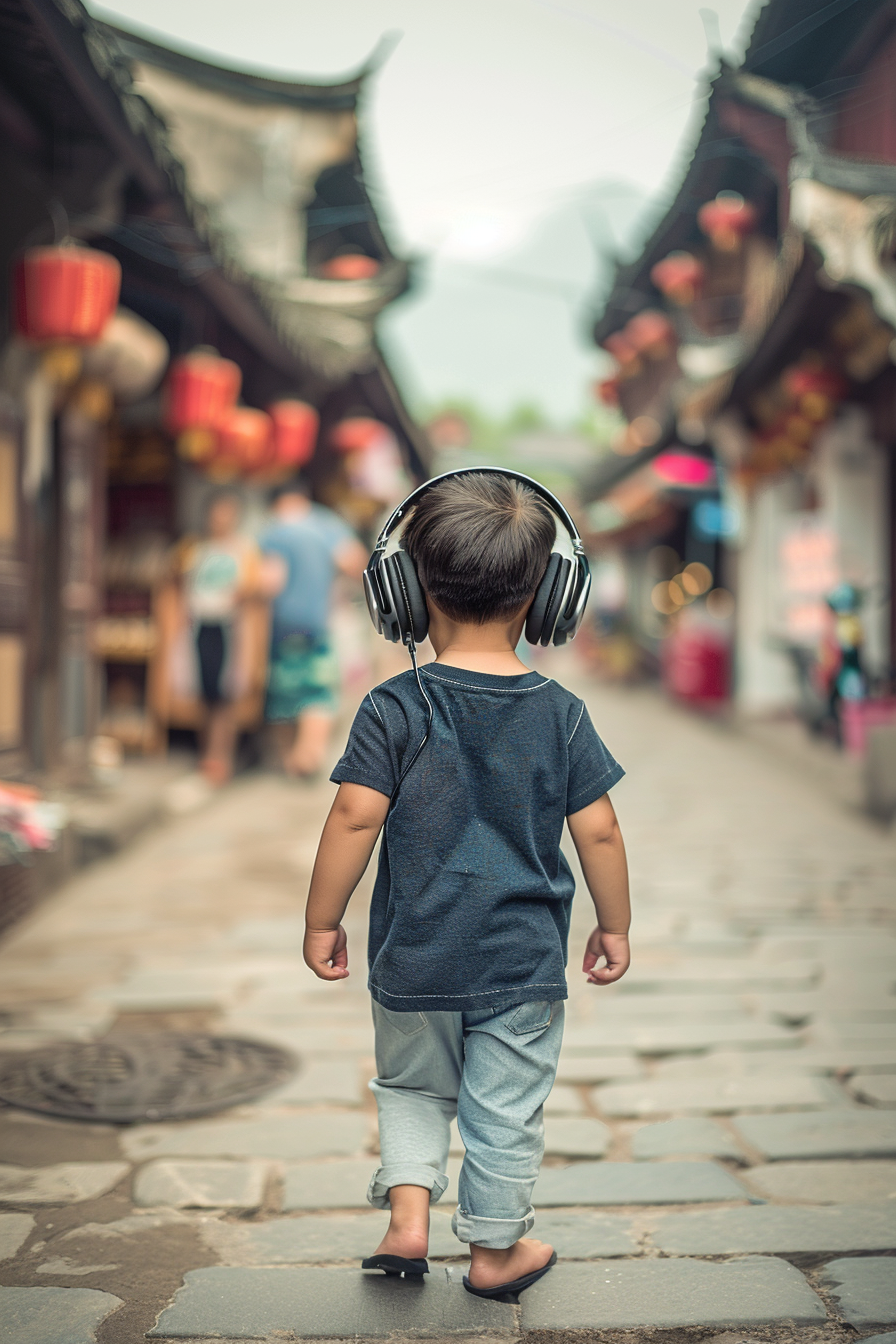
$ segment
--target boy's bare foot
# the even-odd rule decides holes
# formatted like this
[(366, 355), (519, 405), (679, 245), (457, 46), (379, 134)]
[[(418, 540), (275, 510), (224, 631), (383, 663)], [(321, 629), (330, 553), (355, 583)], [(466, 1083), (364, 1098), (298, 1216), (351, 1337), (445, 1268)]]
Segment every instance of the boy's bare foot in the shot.
[(391, 1214), (389, 1227), (374, 1255), (386, 1254), (399, 1256), (408, 1259), (425, 1258), (428, 1250), (430, 1191), (424, 1187), (407, 1185), (394, 1187), (389, 1191)]
[(532, 1238), (522, 1238), (509, 1248), (498, 1250), (471, 1245), (471, 1263), (468, 1279), (475, 1288), (494, 1288), (535, 1272), (545, 1266), (553, 1253), (553, 1246)]

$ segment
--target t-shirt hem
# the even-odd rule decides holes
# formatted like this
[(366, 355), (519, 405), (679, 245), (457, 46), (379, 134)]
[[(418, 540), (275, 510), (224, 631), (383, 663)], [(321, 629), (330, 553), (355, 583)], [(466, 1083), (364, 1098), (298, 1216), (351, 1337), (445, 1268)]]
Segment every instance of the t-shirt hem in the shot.
[(353, 782), (374, 789), (387, 797), (391, 796), (392, 788), (383, 781), (381, 777), (377, 777), (349, 767), (337, 767), (329, 777), (330, 781), (338, 784), (344, 782)]
[(567, 999), (568, 993), (566, 980), (555, 982), (546, 982), (468, 994), (429, 994), (414, 996), (394, 994), (370, 981), (368, 987), (373, 999), (382, 1006), (394, 1011), (409, 1012), (458, 1012), (477, 1011), (489, 1008), (503, 1009), (530, 1001), (545, 1001), (554, 1002)]
[(619, 766), (601, 780), (596, 782), (588, 789), (580, 792), (567, 801), (566, 815), (568, 816), (580, 810), (601, 798), (625, 776), (625, 770)]

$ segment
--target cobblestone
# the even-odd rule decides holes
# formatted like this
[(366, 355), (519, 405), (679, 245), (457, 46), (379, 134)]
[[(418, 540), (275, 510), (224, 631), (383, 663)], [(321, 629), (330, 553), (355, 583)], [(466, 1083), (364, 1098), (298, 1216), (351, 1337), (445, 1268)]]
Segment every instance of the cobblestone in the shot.
[(849, 1323), (858, 1329), (896, 1323), (896, 1276), (894, 1272), (894, 1260), (890, 1257), (868, 1257), (840, 1259), (827, 1263), (822, 1273), (822, 1280), (831, 1290), (838, 1302), (840, 1312)]
[(95, 1344), (97, 1328), (109, 1314), (121, 1305), (121, 1300), (111, 1294), (90, 1289), (48, 1287), (44, 1288), (2, 1287), (0, 1291), (0, 1337), (9, 1344)]
[(608, 1126), (592, 1118), (565, 1117), (548, 1115), (545, 1125), (545, 1152), (550, 1155), (577, 1157), (601, 1157), (607, 1152), (613, 1133)]
[(734, 1125), (740, 1135), (767, 1158), (774, 1160), (792, 1158), (883, 1157), (896, 1155), (896, 1116), (845, 1108), (826, 1112), (747, 1116), (735, 1118)]
[(749, 1199), (747, 1192), (725, 1169), (711, 1162), (686, 1162), (635, 1163), (615, 1162), (582, 1162), (563, 1168), (544, 1167), (535, 1186), (534, 1201), (537, 1206), (669, 1204)]
[(126, 1154), (136, 1161), (157, 1156), (303, 1159), (354, 1154), (360, 1150), (369, 1136), (369, 1124), (363, 1116), (345, 1112), (319, 1112), (284, 1115), (263, 1115), (245, 1120), (214, 1120), (176, 1125), (140, 1126), (124, 1133), (121, 1142)]
[(800, 1162), (780, 1162), (752, 1168), (746, 1175), (747, 1183), (760, 1194), (775, 1199), (813, 1204), (850, 1204), (896, 1200), (896, 1162), (884, 1160), (838, 1160), (822, 1161), (812, 1159)]
[(10, 1259), (15, 1256), (20, 1247), (24, 1244), (35, 1224), (33, 1216), (23, 1213), (0, 1213), (0, 1261)]
[(896, 1208), (888, 1205), (856, 1205), (831, 1208), (784, 1207), (769, 1205), (664, 1215), (657, 1221), (652, 1240), (659, 1249), (674, 1255), (720, 1255), (750, 1253), (779, 1254), (811, 1253), (816, 1254), (849, 1251), (880, 1251), (896, 1246)]
[(749, 1109), (765, 1111), (789, 1107), (824, 1108), (837, 1101), (837, 1094), (828, 1081), (805, 1075), (759, 1076), (687, 1079), (652, 1079), (626, 1084), (610, 1084), (595, 1090), (594, 1097), (598, 1109), (606, 1116), (637, 1116), (674, 1113), (703, 1114), (728, 1114)]
[(191, 1162), (159, 1161), (149, 1163), (138, 1172), (134, 1182), (134, 1203), (143, 1207), (167, 1206), (175, 1208), (237, 1208), (249, 1210), (258, 1208), (262, 1202), (270, 1164), (260, 1161), (235, 1162), (200, 1160)]
[(475, 1334), (485, 1330), (494, 1335), (516, 1336), (513, 1308), (475, 1298), (464, 1291), (461, 1282), (452, 1281), (445, 1269), (437, 1268), (423, 1281), (391, 1278), (384, 1275), (331, 1268), (239, 1268), (216, 1267), (188, 1272), (172, 1306), (163, 1312), (157, 1327), (149, 1331), (148, 1338), (177, 1339), (189, 1338), (258, 1339), (281, 1332), (289, 1338), (379, 1338), (405, 1333), (425, 1338)]
[(45, 1167), (29, 1168), (7, 1165), (0, 1166), (0, 1203), (19, 1203), (42, 1204), (73, 1203), (96, 1198), (112, 1189), (129, 1170), (128, 1164), (119, 1162), (79, 1162), (63, 1163)]
[(527, 1330), (568, 1329), (612, 1329), (759, 1326), (785, 1321), (792, 1324), (814, 1324), (826, 1320), (824, 1305), (795, 1268), (781, 1260), (753, 1257), (724, 1264), (713, 1264), (695, 1260), (653, 1260), (560, 1265), (525, 1293), (522, 1299), (523, 1327)]
[(636, 1159), (651, 1159), (663, 1157), (701, 1156), (706, 1157), (727, 1158), (737, 1161), (745, 1161), (743, 1149), (723, 1127), (712, 1120), (701, 1118), (682, 1118), (646, 1125), (637, 1130), (632, 1139), (632, 1156)]

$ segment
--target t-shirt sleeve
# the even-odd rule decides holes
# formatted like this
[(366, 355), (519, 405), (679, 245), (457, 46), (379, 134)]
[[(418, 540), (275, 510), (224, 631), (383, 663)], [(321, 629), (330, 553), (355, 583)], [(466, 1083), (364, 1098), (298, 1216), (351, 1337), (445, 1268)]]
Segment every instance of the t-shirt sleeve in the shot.
[(348, 782), (360, 784), (391, 796), (396, 782), (395, 765), (384, 721), (371, 694), (368, 694), (360, 706), (353, 723), (345, 752), (335, 767), (330, 777), (331, 781), (337, 783)]
[(570, 720), (571, 734), (568, 743), (568, 773), (566, 815), (570, 815), (582, 809), (603, 796), (623, 777), (625, 772), (608, 750), (594, 728), (584, 704), (580, 701), (573, 709)]

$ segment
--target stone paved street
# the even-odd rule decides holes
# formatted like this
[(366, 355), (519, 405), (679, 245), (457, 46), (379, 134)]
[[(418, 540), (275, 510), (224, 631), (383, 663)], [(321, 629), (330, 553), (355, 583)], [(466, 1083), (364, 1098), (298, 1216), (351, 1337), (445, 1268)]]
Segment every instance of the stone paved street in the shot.
[(459, 1140), (450, 1162), (451, 1186), (433, 1218), (432, 1274), (421, 1284), (361, 1274), (357, 1259), (376, 1244), (386, 1217), (364, 1203), (377, 1142), (369, 1092), (373, 1050), (364, 972), (365, 885), (348, 914), (352, 978), (334, 987), (315, 981), (300, 962), (301, 904), (332, 785), (305, 787), (265, 775), (242, 777), (203, 810), (170, 822), (122, 854), (87, 871), (8, 937), (0, 952), (2, 1049), (16, 1052), (63, 1038), (90, 1040), (110, 1029), (230, 1031), (284, 1045), (302, 1061), (297, 1076), (254, 1103), (200, 1119), (119, 1127), (48, 1119), (0, 1108), (0, 1339), (9, 1344), (134, 1344), (145, 1336), (159, 1340), (519, 1336), (531, 1331), (693, 1330), (697, 1339), (846, 1341), (896, 1329), (896, 840), (828, 799), (815, 782), (756, 743), (669, 708), (649, 693), (587, 689), (592, 717), (630, 774), (615, 795), (630, 851), (635, 912), (633, 974), (612, 990), (588, 989), (577, 972), (591, 905), (580, 891), (574, 920), (568, 1034), (546, 1122), (547, 1160), (536, 1191), (537, 1233), (555, 1242), (561, 1264), (514, 1308), (472, 1299), (462, 1288), (463, 1256), (448, 1224), (460, 1160)]

